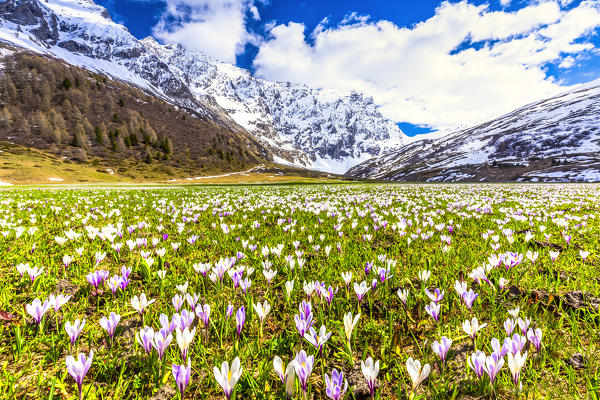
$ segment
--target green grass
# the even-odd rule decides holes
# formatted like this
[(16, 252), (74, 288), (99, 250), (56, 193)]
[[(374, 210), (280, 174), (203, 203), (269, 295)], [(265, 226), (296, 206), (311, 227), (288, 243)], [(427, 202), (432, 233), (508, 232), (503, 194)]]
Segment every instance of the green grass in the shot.
[[(273, 370), (272, 359), (279, 355), (286, 365), (301, 348), (316, 358), (308, 389), (315, 398), (326, 398), (323, 374), (342, 369), (351, 384), (345, 399), (360, 398), (355, 387), (364, 385), (359, 362), (370, 356), (381, 362), (376, 399), (408, 398), (411, 385), (405, 364), (409, 356), (431, 365), (431, 373), (417, 390), (415, 398), (429, 399), (516, 398), (507, 363), (500, 372), (492, 389), (486, 375), (479, 380), (464, 360), (473, 352), (473, 344), (462, 329), (463, 320), (475, 317), (487, 325), (476, 337), (477, 348), (490, 355), (492, 338), (504, 339), (508, 309), (521, 307), (519, 317), (528, 317), (544, 333), (540, 352), (527, 343), (528, 358), (521, 373), (522, 399), (597, 398), (600, 385), (599, 332), (600, 314), (590, 306), (576, 310), (564, 303), (564, 294), (578, 290), (600, 297), (599, 185), (350, 185), (258, 185), (140, 188), (124, 191), (122, 187), (22, 188), (0, 191), (0, 310), (13, 315), (0, 325), (0, 398), (76, 399), (77, 387), (64, 366), (70, 343), (64, 329), (65, 322), (85, 317), (86, 324), (73, 353), (94, 351), (94, 362), (83, 383), (86, 399), (146, 399), (175, 384), (169, 367), (183, 362), (174, 337), (160, 371), (155, 351), (149, 360), (134, 337), (143, 325), (130, 303), (132, 297), (143, 292), (155, 300), (144, 317), (145, 324), (159, 330), (159, 315), (175, 313), (171, 300), (182, 283), (189, 282), (188, 293), (199, 293), (199, 304), (209, 303), (212, 310), (208, 329), (195, 317), (196, 334), (189, 351), (193, 374), (185, 398), (225, 398), (212, 373), (213, 367), (239, 356), (244, 371), (233, 395), (240, 399), (284, 399), (284, 388)], [(303, 282), (319, 281), (338, 289), (331, 306), (314, 292), (311, 299), (316, 329), (323, 325), (332, 333), (321, 355), (295, 330), (294, 317), (305, 295)], [(240, 251), (246, 256), (235, 264), (254, 269), (251, 286), (245, 295), (225, 272), (223, 285), (195, 272), (194, 263), (209, 263), (214, 267), (222, 258), (233, 257)], [(488, 261), (488, 256), (510, 251), (524, 255), (529, 251), (540, 253), (535, 265), (526, 259), (508, 272), (503, 265), (487, 273), (491, 284), (475, 282), (468, 274)], [(365, 275), (365, 263), (374, 261), (375, 269), (386, 266), (389, 259), (392, 278), (368, 292), (360, 306), (352, 287), (346, 289), (340, 273), (351, 270), (354, 282), (371, 282), (378, 274)], [(97, 293), (85, 279), (89, 272), (102, 269), (118, 276), (123, 265), (133, 268), (130, 286), (113, 296), (105, 283)], [(74, 296), (57, 314), (50, 310), (44, 318), (41, 332), (23, 307), (37, 298), (44, 300), (65, 290)], [(424, 287), (444, 289), (440, 322), (436, 323), (424, 310), (429, 303)], [(442, 377), (438, 358), (430, 344), (444, 335), (454, 340)], [(480, 296), (469, 312), (453, 288), (456, 280), (461, 279)], [(235, 316), (226, 320), (224, 312), (228, 304), (246, 307), (246, 322), (239, 341), (235, 333)], [(112, 311), (121, 314), (113, 348), (98, 321)], [(345, 313), (362, 314), (353, 333), (349, 353), (342, 320)], [(17, 274), (16, 266), (22, 262), (45, 270), (33, 283)], [(252, 304), (266, 300), (273, 307), (261, 326)], [(575, 369), (565, 361), (575, 353), (584, 355), (585, 369)], [(278, 273), (269, 285), (262, 273), (266, 259)], [(501, 276), (522, 293), (517, 297), (498, 287)], [(410, 291), (408, 306), (404, 308), (395, 292), (400, 286)], [(556, 263), (550, 261), (548, 243), (561, 247)], [(129, 250), (126, 240), (146, 239), (147, 245)], [(304, 267), (291, 269), (286, 256), (306, 261)], [(281, 254), (261, 255), (262, 247), (273, 248), (283, 245)], [(432, 272), (425, 286), (417, 277), (424, 268)], [(155, 262), (147, 269), (140, 250), (148, 252)], [(295, 281), (290, 300), (284, 295), (287, 280)], [(82, 236), (59, 244), (70, 230)], [(62, 267), (64, 254), (75, 258), (68, 268)], [(106, 252), (106, 258), (96, 266), (95, 252)], [(492, 250), (493, 236), (498, 235), (499, 251)], [(119, 253), (111, 247), (111, 241), (124, 245)], [(452, 238), (445, 250), (440, 235)], [(580, 249), (591, 252), (583, 264)], [(91, 234), (95, 227), (104, 233), (103, 238)], [(163, 282), (157, 275), (158, 269), (167, 271)], [(535, 238), (525, 241), (525, 231), (530, 230)], [(573, 235), (568, 246), (561, 233)], [(302, 396), (296, 381), (295, 399)], [(165, 398), (176, 398), (173, 388)], [(162, 258), (156, 251), (166, 249)], [(130, 235), (128, 226), (137, 226)]]

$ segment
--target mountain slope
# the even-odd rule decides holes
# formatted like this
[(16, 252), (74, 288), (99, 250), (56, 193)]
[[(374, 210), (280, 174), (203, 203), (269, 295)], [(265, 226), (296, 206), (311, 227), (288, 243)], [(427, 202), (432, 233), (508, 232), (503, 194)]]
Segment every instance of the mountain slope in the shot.
[(328, 90), (316, 90), (300, 85), (270, 82), (254, 78), (248, 71), (212, 59), (201, 53), (187, 51), (176, 45), (161, 45), (150, 39), (139, 41), (128, 32), (126, 28), (112, 21), (105, 9), (89, 0), (8, 0), (0, 4), (0, 40), (33, 51), (54, 56), (70, 63), (135, 85), (175, 104), (189, 108), (214, 120), (228, 130), (249, 131), (272, 153), (276, 161), (341, 173), (351, 166), (369, 158), (398, 148), (402, 143), (404, 136), (400, 129), (381, 115), (372, 100), (356, 93), (346, 95)]
[(477, 126), (454, 133), (439, 139), (418, 141), (382, 156), (374, 158), (352, 168), (346, 174), (350, 176), (375, 179), (405, 181), (600, 181), (600, 79), (560, 95), (525, 106), (499, 118)]
[(136, 164), (150, 170), (156, 167), (166, 172), (161, 176), (192, 176), (196, 174), (243, 170), (267, 161), (265, 149), (244, 131), (228, 130), (213, 120), (190, 109), (176, 108), (171, 104), (131, 86), (67, 64), (55, 59), (5, 48), (0, 43), (0, 141), (43, 150), (75, 163), (93, 162), (116, 171), (125, 164)]

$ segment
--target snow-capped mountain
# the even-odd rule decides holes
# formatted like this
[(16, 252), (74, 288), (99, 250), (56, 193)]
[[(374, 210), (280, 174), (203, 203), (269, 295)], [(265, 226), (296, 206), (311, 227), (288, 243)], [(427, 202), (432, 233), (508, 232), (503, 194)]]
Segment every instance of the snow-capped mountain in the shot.
[(439, 139), (418, 141), (354, 167), (346, 173), (351, 176), (383, 180), (439, 182), (446, 181), (600, 181), (600, 79), (554, 97), (525, 106), (501, 117), (475, 127), (459, 131)]
[(249, 71), (214, 60), (202, 53), (189, 51), (177, 45), (161, 45), (152, 39), (137, 40), (125, 27), (112, 21), (106, 10), (90, 0), (6, 0), (0, 4), (0, 40), (39, 53), (50, 55), (70, 63), (140, 87), (177, 105), (193, 109), (233, 129), (245, 129), (257, 138), (272, 154), (276, 161), (327, 171), (340, 173), (365, 160), (396, 149), (402, 145), (405, 136), (397, 125), (382, 117), (372, 99), (357, 93), (344, 94), (329, 90), (312, 89), (302, 85), (278, 82), (270, 82), (253, 77)]

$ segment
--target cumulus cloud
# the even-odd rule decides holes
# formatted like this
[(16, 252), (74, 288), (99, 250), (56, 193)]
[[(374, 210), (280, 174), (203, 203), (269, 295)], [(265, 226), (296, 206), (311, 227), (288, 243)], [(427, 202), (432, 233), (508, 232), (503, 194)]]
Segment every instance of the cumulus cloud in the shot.
[(225, 62), (235, 63), (237, 55), (243, 52), (246, 43), (256, 43), (256, 37), (246, 30), (246, 15), (248, 11), (253, 19), (261, 19), (258, 10), (251, 0), (165, 0), (166, 8), (158, 23), (153, 30), (154, 37), (167, 42), (176, 42), (190, 49), (202, 51), (215, 58)]
[(437, 9), (433, 17), (411, 27), (400, 27), (388, 21), (371, 21), (354, 15), (342, 24), (331, 28), (320, 24), (313, 32), (306, 32), (303, 24), (291, 22), (272, 27), (269, 38), (262, 43), (254, 62), (257, 75), (267, 79), (289, 81), (320, 87), (331, 87), (343, 90), (358, 90), (374, 97), (383, 114), (394, 121), (425, 125), (442, 130), (454, 129), (485, 121), (525, 104), (565, 90), (561, 83), (546, 75), (545, 68), (548, 63), (568, 65), (568, 58), (596, 50), (588, 38), (600, 25), (600, 2), (588, 0), (569, 10), (562, 9), (560, 0), (535, 2), (515, 12), (493, 11), (486, 5), (476, 6), (465, 0), (458, 3), (443, 2)]

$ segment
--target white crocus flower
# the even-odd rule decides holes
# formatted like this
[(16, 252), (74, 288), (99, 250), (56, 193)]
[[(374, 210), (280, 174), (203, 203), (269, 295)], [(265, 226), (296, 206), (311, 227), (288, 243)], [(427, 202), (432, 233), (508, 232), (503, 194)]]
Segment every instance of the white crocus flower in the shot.
[(415, 360), (411, 357), (406, 361), (406, 366), (412, 382), (412, 386), (411, 393), (427, 378), (430, 372), (430, 365), (426, 364), (422, 369), (421, 364), (419, 360)]

